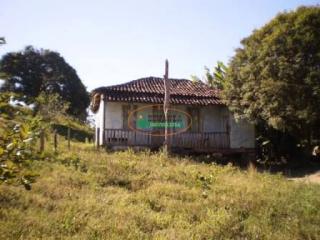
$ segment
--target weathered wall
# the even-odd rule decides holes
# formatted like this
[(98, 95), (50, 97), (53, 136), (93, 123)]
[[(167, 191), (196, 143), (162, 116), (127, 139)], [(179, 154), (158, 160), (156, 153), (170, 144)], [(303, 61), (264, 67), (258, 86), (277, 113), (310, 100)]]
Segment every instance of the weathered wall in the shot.
[(123, 103), (115, 102), (106, 102), (105, 107), (105, 128), (110, 129), (121, 129), (123, 124), (122, 107)]
[(237, 120), (237, 122), (231, 113), (230, 116), (229, 120), (230, 126), (230, 147), (233, 148), (254, 148), (255, 146), (255, 129), (253, 125), (244, 120)]
[[(117, 129), (121, 129), (123, 127), (123, 123), (122, 106), (124, 105), (128, 105), (128, 103), (120, 102), (107, 102), (105, 106), (106, 106), (105, 113), (105, 128)], [(151, 104), (147, 104), (135, 103), (134, 104), (138, 109), (142, 107), (148, 106), (152, 106)], [(176, 106), (171, 106), (172, 108), (181, 110), (185, 111), (186, 107), (184, 106), (178, 105)], [(152, 114), (152, 107), (144, 109), (142, 111)], [(137, 115), (139, 115), (139, 111), (137, 111)]]
[(221, 106), (207, 106), (200, 109), (201, 113), (200, 115), (202, 119), (202, 131), (205, 132), (225, 132), (227, 131), (228, 117), (228, 113), (226, 112), (226, 108)]

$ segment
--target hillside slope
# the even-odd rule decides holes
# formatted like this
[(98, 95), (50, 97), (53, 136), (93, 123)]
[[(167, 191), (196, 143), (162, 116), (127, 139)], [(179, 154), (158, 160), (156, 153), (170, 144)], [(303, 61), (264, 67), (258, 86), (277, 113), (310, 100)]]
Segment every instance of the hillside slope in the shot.
[(26, 191), (20, 186), (0, 185), (0, 239), (204, 239), (320, 239), (320, 185), (308, 184), (290, 181), (279, 175), (261, 174), (252, 169), (245, 171), (241, 171), (234, 167), (200, 163), (184, 158), (167, 158), (161, 154), (123, 152), (113, 153), (97, 152), (90, 146), (78, 143), (72, 145), (72, 151), (61, 150), (60, 159), (35, 162), (34, 168), (40, 175), (30, 191)]

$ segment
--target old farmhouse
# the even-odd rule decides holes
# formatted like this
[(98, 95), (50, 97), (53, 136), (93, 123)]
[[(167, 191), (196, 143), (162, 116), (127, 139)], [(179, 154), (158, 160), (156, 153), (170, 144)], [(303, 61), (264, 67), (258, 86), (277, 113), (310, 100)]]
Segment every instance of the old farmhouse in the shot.
[(254, 127), (250, 124), (242, 120), (236, 121), (233, 116), (219, 98), (219, 90), (213, 89), (202, 82), (195, 82), (184, 79), (170, 79), (171, 86), (170, 97), (170, 111), (168, 121), (164, 122), (162, 106), (164, 99), (164, 83), (162, 78), (152, 77), (148, 77), (117, 85), (98, 88), (92, 91), (91, 110), (96, 114), (96, 141), (97, 145), (103, 145), (115, 149), (129, 147), (147, 147), (153, 149), (158, 148), (163, 145), (164, 137), (164, 124), (167, 124), (170, 135), (170, 146), (174, 149), (188, 150), (198, 152), (225, 152), (246, 151), (254, 149), (255, 145), (255, 138)]

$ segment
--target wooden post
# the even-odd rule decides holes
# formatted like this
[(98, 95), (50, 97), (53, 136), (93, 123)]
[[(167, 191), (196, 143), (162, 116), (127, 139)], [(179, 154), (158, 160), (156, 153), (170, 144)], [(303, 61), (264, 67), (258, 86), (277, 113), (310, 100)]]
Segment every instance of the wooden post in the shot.
[(67, 138), (68, 142), (68, 148), (70, 151), (70, 127), (68, 126)]
[(100, 145), (100, 128), (97, 128), (96, 144), (97, 149), (99, 149)]
[(53, 143), (54, 141), (54, 150), (56, 153), (58, 146), (57, 137), (57, 133), (55, 129), (54, 134), (54, 136), (53, 141), (54, 139)]
[(40, 152), (42, 153), (44, 151), (45, 145), (45, 138), (44, 131), (42, 128), (40, 131)]
[(169, 154), (170, 150), (169, 138), (168, 131), (168, 114), (170, 99), (170, 81), (168, 77), (169, 71), (169, 64), (167, 59), (165, 62), (165, 66), (164, 83), (165, 94), (164, 97), (164, 103), (163, 107), (165, 119), (165, 133), (164, 150), (165, 154)]

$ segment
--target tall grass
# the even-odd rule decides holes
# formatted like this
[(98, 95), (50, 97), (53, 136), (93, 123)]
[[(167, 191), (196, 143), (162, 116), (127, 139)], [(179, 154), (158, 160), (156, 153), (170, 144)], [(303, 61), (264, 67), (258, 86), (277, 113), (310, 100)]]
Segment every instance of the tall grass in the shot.
[[(67, 151), (65, 147), (61, 147), (60, 160), (35, 162), (34, 168), (40, 175), (30, 192), (20, 187), (0, 185), (0, 239), (320, 239), (320, 185), (292, 182), (279, 175), (261, 174), (253, 168), (247, 171), (242, 171), (230, 165), (222, 166), (195, 162), (190, 158), (166, 157), (160, 153), (155, 154), (148, 152), (135, 153), (131, 151), (110, 153), (102, 151), (94, 151), (91, 146), (83, 144), (72, 144), (72, 151)], [(80, 164), (73, 164), (75, 159), (80, 158)]]

